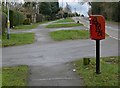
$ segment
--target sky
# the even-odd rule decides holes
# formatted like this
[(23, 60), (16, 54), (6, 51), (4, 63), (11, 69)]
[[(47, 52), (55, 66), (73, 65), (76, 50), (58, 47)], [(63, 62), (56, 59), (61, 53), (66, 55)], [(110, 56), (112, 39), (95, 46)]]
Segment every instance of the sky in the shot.
[[(86, 16), (88, 16), (87, 11), (88, 13), (89, 5), (86, 3), (85, 2), (82, 6), (79, 2), (78, 4), (78, 0), (59, 0), (59, 4), (61, 8), (63, 5), (63, 9), (66, 5), (66, 1), (71, 7), (72, 12), (75, 12), (75, 8), (76, 8), (76, 12), (82, 14)], [(80, 3), (80, 0), (79, 1)], [(62, 1), (63, 1), (63, 2), (62, 3)]]

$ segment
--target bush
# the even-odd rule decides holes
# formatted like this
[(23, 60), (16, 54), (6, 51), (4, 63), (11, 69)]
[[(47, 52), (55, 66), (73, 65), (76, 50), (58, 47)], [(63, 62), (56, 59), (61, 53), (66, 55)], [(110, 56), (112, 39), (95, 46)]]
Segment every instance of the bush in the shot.
[(30, 19), (28, 18), (26, 18), (23, 23), (25, 25), (30, 25)]
[(10, 11), (10, 27), (11, 27), (23, 24), (23, 22), (25, 18), (23, 14), (19, 12), (11, 10)]
[(32, 15), (31, 14), (27, 14), (26, 16), (30, 21), (31, 24), (32, 22)]
[(46, 15), (45, 18), (46, 21), (50, 21), (51, 19), (52, 18), (48, 15)]
[(66, 19), (68, 17), (68, 13), (64, 13), (63, 17)]
[(44, 18), (42, 14), (37, 14), (36, 17), (36, 22), (41, 22), (45, 19)]
[(56, 14), (52, 14), (51, 16), (51, 20), (56, 20), (58, 18)]
[[(7, 26), (7, 18), (6, 14), (2, 12), (2, 33), (5, 33), (5, 29)], [(1, 15), (1, 14), (0, 13), (0, 15)]]
[(90, 58), (83, 58), (83, 64), (85, 65), (89, 65), (90, 61)]

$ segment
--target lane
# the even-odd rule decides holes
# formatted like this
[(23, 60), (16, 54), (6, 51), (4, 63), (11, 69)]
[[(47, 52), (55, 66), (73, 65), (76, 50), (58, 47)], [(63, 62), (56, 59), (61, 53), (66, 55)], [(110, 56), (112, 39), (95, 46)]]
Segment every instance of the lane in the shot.
[[(3, 66), (10, 65), (18, 65), (22, 64), (33, 65), (51, 65), (59, 63), (63, 63), (73, 61), (79, 59), (77, 58), (88, 57), (94, 57), (95, 55), (95, 42), (90, 40), (75, 40), (73, 41), (61, 42), (60, 44), (59, 42), (48, 44), (41, 44), (37, 43), (29, 45), (22, 46), (16, 47), (3, 48), (3, 60), (2, 62)], [(101, 44), (101, 56), (117, 56), (118, 54), (118, 45), (117, 40), (110, 38), (106, 38), (108, 39), (103, 40)]]

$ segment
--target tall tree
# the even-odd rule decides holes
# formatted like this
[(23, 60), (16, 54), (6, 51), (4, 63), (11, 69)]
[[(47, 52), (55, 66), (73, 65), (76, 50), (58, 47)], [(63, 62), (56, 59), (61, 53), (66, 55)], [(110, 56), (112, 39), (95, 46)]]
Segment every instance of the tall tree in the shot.
[(51, 15), (52, 11), (51, 7), (49, 2), (41, 2), (39, 6), (39, 12), (45, 15)]
[(50, 4), (52, 12), (50, 16), (51, 16), (51, 20), (55, 20), (56, 18), (56, 14), (58, 13), (59, 9), (59, 3), (57, 2), (50, 2)]
[(54, 20), (56, 17), (57, 12), (58, 14), (59, 7), (59, 3), (57, 2), (41, 2), (39, 5), (39, 12), (44, 15), (49, 17), (49, 19)]
[(108, 20), (110, 20), (120, 22), (120, 16), (119, 12), (120, 6), (120, 2), (92, 2), (92, 10), (93, 14), (98, 14), (102, 15)]
[(57, 2), (50, 2), (52, 13), (53, 14), (57, 14), (59, 9), (59, 3)]
[(71, 7), (66, 1), (66, 8), (65, 6), (64, 10), (66, 13), (71, 13)]

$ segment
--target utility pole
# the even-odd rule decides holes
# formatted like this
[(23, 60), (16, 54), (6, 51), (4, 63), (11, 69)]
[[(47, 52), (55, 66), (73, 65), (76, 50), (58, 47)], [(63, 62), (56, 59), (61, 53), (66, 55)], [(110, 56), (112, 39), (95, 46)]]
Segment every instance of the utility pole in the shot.
[(75, 18), (76, 16), (76, 8), (74, 8), (75, 10)]
[(62, 1), (62, 9), (63, 7), (63, 0)]
[(63, 4), (63, 0), (62, 1), (62, 11), (61, 9), (62, 13), (62, 19), (64, 14), (63, 11), (63, 7), (64, 9)]
[(7, 19), (8, 17), (7, 24), (7, 28), (8, 26), (7, 33), (7, 39), (10, 39), (10, 26), (9, 13), (9, 5), (7, 1), (7, 3), (8, 15)]

